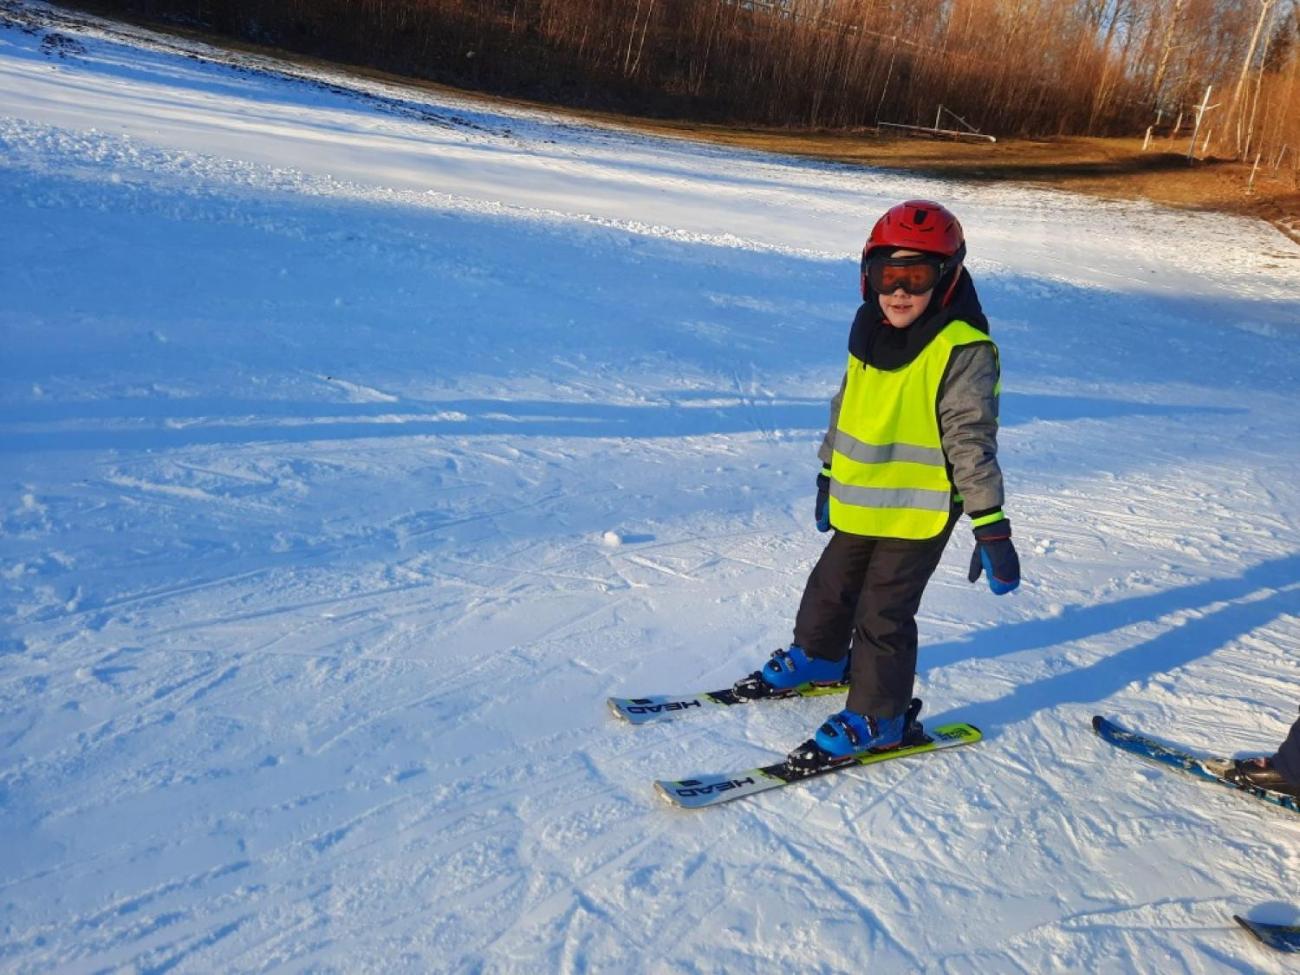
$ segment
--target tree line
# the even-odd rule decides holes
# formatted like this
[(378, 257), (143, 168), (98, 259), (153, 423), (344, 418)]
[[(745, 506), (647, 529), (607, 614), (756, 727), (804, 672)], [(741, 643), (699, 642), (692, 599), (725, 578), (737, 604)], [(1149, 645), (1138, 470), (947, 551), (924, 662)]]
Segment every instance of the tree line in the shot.
[(107, 0), (99, 5), (305, 53), (482, 90), (575, 105), (721, 122), (849, 130), (889, 122), (932, 126), (942, 105), (946, 118), (997, 136), (1140, 135), (1150, 127), (1156, 137), (1197, 138), (1196, 151), (1296, 166), (1300, 148), (1300, 0)]

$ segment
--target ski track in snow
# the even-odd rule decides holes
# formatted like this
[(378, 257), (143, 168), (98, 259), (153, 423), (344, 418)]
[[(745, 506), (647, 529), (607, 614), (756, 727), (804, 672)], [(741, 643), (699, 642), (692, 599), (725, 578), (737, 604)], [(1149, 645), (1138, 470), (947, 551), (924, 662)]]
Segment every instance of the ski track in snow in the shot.
[[(1271, 752), (1293, 718), (1300, 678), (1300, 471), (1295, 392), (1300, 374), (1300, 248), (1261, 223), (1019, 187), (951, 183), (658, 139), (563, 117), (238, 55), (21, 0), (0, 1), (0, 463), (0, 967), (7, 971), (686, 972), (1282, 972), (1284, 963), (1235, 929), (1232, 913), (1295, 923), (1300, 822), (1114, 754), (1095, 743), (1087, 719), (1099, 711), (1207, 753)], [(939, 196), (964, 218), (977, 280), (1004, 358), (1002, 455), (1027, 583), (1001, 601), (964, 581), (969, 549), (960, 528), (922, 607), (921, 694), (928, 722), (969, 719), (987, 734), (977, 748), (850, 772), (702, 814), (657, 804), (649, 781), (766, 762), (808, 736), (833, 705), (828, 699), (743, 708), (633, 729), (608, 719), (605, 696), (726, 686), (785, 642), (803, 582), (824, 541), (809, 525), (816, 451), (855, 305), (856, 248), (878, 210), (905, 196)]]

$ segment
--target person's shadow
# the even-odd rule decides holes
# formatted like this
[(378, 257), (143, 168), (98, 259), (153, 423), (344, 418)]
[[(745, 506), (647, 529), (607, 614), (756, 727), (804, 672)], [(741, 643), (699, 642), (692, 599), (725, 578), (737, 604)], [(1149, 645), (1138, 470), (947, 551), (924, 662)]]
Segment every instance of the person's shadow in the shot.
[(1173, 613), (1188, 614), (1188, 618), (1152, 639), (1105, 656), (1094, 663), (1022, 685), (997, 700), (964, 706), (950, 717), (971, 722), (988, 734), (1025, 719), (1041, 710), (1070, 702), (1101, 702), (1133, 681), (1185, 665), (1222, 647), (1225, 643), (1268, 624), (1282, 615), (1300, 615), (1300, 553), (1256, 564), (1240, 575), (1109, 603), (1068, 609), (1059, 616), (1002, 626), (976, 633), (966, 640), (945, 642), (925, 648), (923, 657), (941, 667), (962, 659), (985, 658), (1068, 643), (1141, 622), (1153, 621)]

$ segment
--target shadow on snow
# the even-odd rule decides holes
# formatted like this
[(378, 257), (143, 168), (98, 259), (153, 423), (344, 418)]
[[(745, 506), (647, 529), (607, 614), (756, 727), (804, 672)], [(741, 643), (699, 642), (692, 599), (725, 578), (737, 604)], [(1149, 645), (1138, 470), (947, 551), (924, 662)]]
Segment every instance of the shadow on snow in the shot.
[(1213, 580), (1103, 604), (1071, 607), (1054, 617), (996, 626), (973, 634), (968, 640), (939, 642), (922, 648), (922, 661), (943, 667), (964, 659), (984, 659), (1067, 644), (1180, 613), (1190, 617), (1150, 639), (1108, 655), (1088, 665), (1017, 686), (1011, 693), (992, 701), (961, 706), (959, 716), (990, 733), (1029, 718), (1040, 711), (1068, 703), (1090, 703), (1105, 700), (1133, 682), (1180, 668), (1285, 615), (1300, 615), (1300, 553), (1259, 563), (1237, 576)]

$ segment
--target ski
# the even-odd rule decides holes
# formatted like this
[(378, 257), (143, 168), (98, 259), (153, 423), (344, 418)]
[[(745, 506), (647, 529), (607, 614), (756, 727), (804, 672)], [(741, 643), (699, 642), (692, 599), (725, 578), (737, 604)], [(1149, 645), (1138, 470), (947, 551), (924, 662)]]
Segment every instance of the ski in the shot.
[(1300, 952), (1300, 926), (1274, 924), (1251, 921), (1235, 914), (1232, 918), (1242, 927), (1260, 941), (1269, 947), (1279, 951), (1288, 952)]
[(656, 791), (669, 802), (681, 808), (698, 809), (754, 795), (834, 772), (933, 752), (980, 741), (983, 735), (976, 727), (964, 723), (953, 723), (925, 732), (919, 732), (913, 744), (878, 752), (865, 752), (820, 764), (812, 768), (796, 768), (788, 761), (742, 771), (681, 780), (657, 780), (654, 784)]
[(1199, 757), (1187, 751), (1157, 741), (1142, 734), (1127, 730), (1101, 716), (1094, 716), (1092, 723), (1094, 729), (1102, 739), (1121, 749), (1158, 763), (1184, 772), (1204, 781), (1212, 782), (1294, 812), (1300, 812), (1300, 803), (1291, 796), (1255, 787), (1241, 785), (1227, 779), (1224, 774), (1235, 764), (1229, 758)]
[(1300, 952), (1300, 927), (1295, 924), (1267, 924), (1261, 920), (1248, 920), (1237, 914), (1233, 914), (1232, 919), (1267, 945), (1279, 952)]
[(766, 701), (811, 697), (844, 692), (848, 689), (848, 681), (831, 684), (806, 684), (784, 692), (775, 692), (762, 696), (739, 696), (733, 688), (686, 695), (664, 695), (635, 698), (607, 698), (607, 705), (616, 717), (633, 724), (642, 724), (676, 717), (681, 714), (694, 711), (702, 711), (717, 706), (731, 706)]

